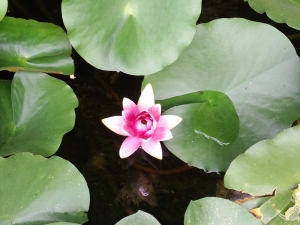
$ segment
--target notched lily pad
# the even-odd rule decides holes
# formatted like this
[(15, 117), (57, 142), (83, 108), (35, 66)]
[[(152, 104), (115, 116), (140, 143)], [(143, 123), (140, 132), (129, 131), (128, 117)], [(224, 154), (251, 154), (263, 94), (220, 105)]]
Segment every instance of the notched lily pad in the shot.
[(89, 63), (95, 67), (104, 70), (109, 70), (122, 71), (129, 74), (138, 75), (147, 75), (159, 71), (175, 61), (192, 40), (195, 33), (196, 22), (200, 14), (201, 8), (201, 0), (134, 0), (125, 0), (121, 1), (117, 0), (91, 0), (87, 1), (77, 0), (63, 0), (62, 5), (62, 12), (63, 20), (71, 42), (76, 51)]
[(56, 152), (62, 140), (62, 136), (73, 128), (75, 120), (75, 114), (74, 109), (78, 104), (77, 99), (71, 88), (62, 81), (42, 73), (18, 71), (15, 75), (12, 81), (0, 81), (0, 156), (6, 156), (17, 152), (26, 151), (45, 156), (50, 156)]
[(18, 19), (10, 17), (5, 17), (0, 23), (0, 70), (16, 71), (20, 70), (44, 72), (48, 73), (67, 74), (69, 75), (74, 73), (74, 68), (73, 61), (71, 57), (71, 46), (67, 36), (63, 30), (60, 27), (53, 24), (39, 22), (32, 20)]

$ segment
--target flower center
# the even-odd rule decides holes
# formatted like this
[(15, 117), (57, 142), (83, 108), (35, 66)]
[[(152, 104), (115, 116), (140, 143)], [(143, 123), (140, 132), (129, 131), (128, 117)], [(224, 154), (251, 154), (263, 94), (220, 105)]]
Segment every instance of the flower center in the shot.
[(155, 129), (154, 124), (155, 122), (152, 117), (148, 112), (143, 111), (136, 116), (135, 125), (134, 123), (134, 128), (138, 137), (146, 140), (150, 138), (152, 136)]

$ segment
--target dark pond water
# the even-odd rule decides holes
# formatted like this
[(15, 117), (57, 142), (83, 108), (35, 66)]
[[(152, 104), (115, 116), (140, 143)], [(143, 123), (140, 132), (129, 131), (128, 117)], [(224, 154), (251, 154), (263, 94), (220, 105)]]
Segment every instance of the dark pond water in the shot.
[[(119, 73), (100, 71), (90, 66), (74, 52), (73, 56), (76, 69), (76, 80), (70, 80), (57, 75), (58, 79), (64, 79), (73, 89), (79, 100), (79, 106), (76, 110), (76, 124), (73, 130), (64, 136), (62, 143), (56, 154), (72, 162), (83, 174), (89, 186), (91, 197), (89, 220), (86, 224), (95, 225), (112, 225), (124, 217), (139, 210), (147, 211), (154, 216), (164, 225), (179, 225), (183, 224), (184, 213), (190, 201), (207, 196), (216, 196), (219, 192), (219, 186), (222, 182), (223, 174), (207, 173), (195, 168), (191, 168), (171, 154), (158, 163), (157, 161), (157, 170), (144, 160), (138, 160), (137, 163), (125, 170), (119, 157), (118, 150), (123, 139), (108, 130), (101, 122), (103, 118), (120, 114), (122, 108), (119, 101), (124, 97), (137, 101), (140, 94), (142, 78)], [(276, 24), (263, 15), (256, 14), (245, 2), (236, 0), (203, 0), (203, 9), (199, 22), (208, 22), (216, 18), (229, 17), (242, 17), (257, 21), (267, 22), (274, 25), (288, 35), (298, 33), (285, 25)], [(63, 27), (60, 10), (61, 1), (57, 0), (45, 1), (28, 1), (24, 4), (16, 0), (10, 0), (9, 5), (9, 16), (19, 17), (55, 23)], [(300, 40), (293, 38), (292, 42), (299, 52)], [(150, 192), (147, 197), (138, 188), (142, 186)]]

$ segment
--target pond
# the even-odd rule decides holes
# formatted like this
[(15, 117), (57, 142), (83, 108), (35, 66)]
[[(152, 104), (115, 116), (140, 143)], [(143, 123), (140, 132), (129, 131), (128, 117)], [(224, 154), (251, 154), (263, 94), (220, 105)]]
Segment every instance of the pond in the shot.
[[(75, 65), (75, 80), (57, 75), (52, 76), (63, 80), (72, 88), (79, 101), (79, 105), (76, 111), (76, 117), (75, 128), (64, 136), (57, 155), (72, 162), (84, 176), (88, 184), (91, 198), (90, 209), (88, 213), (89, 220), (86, 225), (113, 225), (123, 218), (140, 210), (150, 213), (163, 225), (182, 225), (184, 220), (184, 214), (190, 201), (210, 196), (216, 196), (226, 198), (237, 198), (237, 194), (225, 189), (223, 185), (224, 172), (216, 173), (195, 168), (177, 158), (164, 146), (165, 152), (169, 154), (161, 160), (154, 159), (150, 162), (138, 157), (134, 163), (119, 158), (119, 149), (124, 138), (108, 130), (100, 121), (104, 118), (121, 114), (122, 108), (121, 101), (125, 97), (137, 102), (141, 92), (142, 76), (132, 76), (122, 73), (102, 71), (94, 68), (81, 58), (74, 50), (72, 55)], [(244, 1), (232, 0), (228, 1), (216, 0), (212, 1), (204, 0), (201, 16), (197, 23), (209, 22), (214, 19), (221, 18), (241, 17), (256, 21), (265, 22), (275, 26), (287, 35), (293, 35), (296, 31), (283, 24), (276, 24), (264, 15), (257, 14)], [(53, 1), (46, 2), (33, 1), (24, 5), (15, 1), (9, 1), (9, 16), (33, 19), (55, 23), (63, 27), (60, 10), (60, 1)], [(292, 36), (291, 40), (299, 55), (300, 52), (300, 37)], [(6, 75), (10, 80), (11, 74)]]

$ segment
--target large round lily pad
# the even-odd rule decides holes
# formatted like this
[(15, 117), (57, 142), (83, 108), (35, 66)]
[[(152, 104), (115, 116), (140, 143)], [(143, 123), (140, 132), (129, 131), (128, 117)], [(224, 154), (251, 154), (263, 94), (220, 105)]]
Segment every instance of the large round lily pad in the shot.
[(146, 77), (143, 84), (152, 83), (156, 99), (164, 99), (197, 91), (208, 90), (220, 91), (226, 94), (232, 101), (240, 119), (240, 128), (238, 137), (233, 144), (223, 146), (194, 131), (192, 118), (200, 104), (194, 104), (178, 106), (165, 112), (165, 114), (173, 114), (183, 117), (182, 122), (172, 130), (173, 138), (165, 142), (169, 150), (182, 160), (196, 167), (213, 171), (225, 171), (233, 159), (255, 143), (263, 139), (270, 138), (280, 131), (290, 126), (299, 117), (300, 107), (300, 61), (290, 41), (278, 30), (268, 25), (241, 19), (221, 19), (197, 26), (196, 34), (191, 44), (183, 53), (177, 61), (158, 73)]
[(300, 1), (298, 0), (283, 0), (285, 1), (279, 0), (244, 0), (249, 2), (249, 4), (255, 11), (259, 13), (264, 13), (265, 11), (269, 18), (273, 20), (278, 23), (287, 23), (287, 25), (296, 29), (300, 30)]
[(75, 120), (75, 114), (74, 109), (78, 104), (77, 98), (70, 87), (62, 81), (54, 78), (42, 73), (17, 71), (12, 81), (0, 81), (0, 142), (0, 156), (6, 156), (17, 152), (26, 151), (47, 156), (54, 154), (57, 150), (62, 140), (62, 136), (73, 128)]
[(72, 164), (65, 160), (56, 156), (47, 159), (41, 156), (28, 153), (19, 153), (8, 158), (0, 158), (0, 177), (1, 181), (0, 190), (0, 224), (4, 225), (17, 224), (41, 225), (53, 222), (63, 222), (77, 223), (81, 224), (87, 221), (87, 216), (85, 213), (89, 207), (89, 192), (86, 181), (82, 175)]
[(109, 70), (122, 71), (129, 74), (138, 75), (146, 75), (159, 71), (175, 61), (181, 53), (191, 42), (195, 33), (196, 22), (200, 14), (201, 8), (201, 0), (134, 0), (125, 0), (121, 1), (117, 0), (91, 0), (87, 1), (77, 0), (63, 0), (62, 5), (62, 14), (64, 23), (67, 30), (69, 38), (73, 46), (80, 55), (89, 63), (95, 67), (104, 70)]
[(263, 215), (262, 219), (264, 223), (267, 223), (281, 212), (291, 201), (292, 190), (300, 183), (300, 166), (299, 168), (300, 148), (300, 126), (290, 128), (280, 133), (272, 139), (262, 141), (250, 147), (247, 151), (236, 158), (231, 164), (225, 175), (224, 181), (227, 188), (238, 190), (242, 190), (245, 192), (255, 196), (270, 195), (275, 191), (275, 196), (270, 199), (260, 207), (260, 211)]

